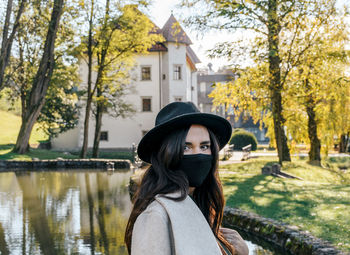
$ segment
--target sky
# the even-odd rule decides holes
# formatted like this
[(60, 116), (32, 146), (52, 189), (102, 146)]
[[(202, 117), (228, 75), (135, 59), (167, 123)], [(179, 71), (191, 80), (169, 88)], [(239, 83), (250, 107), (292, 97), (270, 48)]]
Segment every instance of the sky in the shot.
[[(248, 36), (252, 37), (252, 34), (247, 33), (243, 34), (238, 33), (232, 34), (225, 32), (217, 33), (211, 32), (203, 36), (198, 34), (194, 31), (192, 31), (181, 22), (184, 10), (176, 6), (181, 0), (152, 0), (152, 4), (150, 8), (150, 15), (151, 19), (155, 24), (161, 28), (165, 23), (170, 16), (173, 10), (174, 17), (179, 21), (181, 26), (193, 42), (191, 46), (201, 61), (202, 63), (196, 66), (199, 67), (203, 67), (208, 65), (208, 63), (213, 63), (213, 69), (216, 70), (220, 67), (226, 65), (230, 64), (230, 62), (223, 58), (210, 59), (207, 55), (206, 51), (214, 48), (216, 43), (224, 41), (231, 41), (234, 39), (244, 39)], [(338, 0), (338, 6), (346, 4), (350, 5), (350, 0)]]

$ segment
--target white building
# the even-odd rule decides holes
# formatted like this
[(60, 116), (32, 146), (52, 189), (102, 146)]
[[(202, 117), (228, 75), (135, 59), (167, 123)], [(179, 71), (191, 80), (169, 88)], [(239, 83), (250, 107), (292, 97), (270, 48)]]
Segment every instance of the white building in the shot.
[[(106, 114), (104, 115), (102, 123), (100, 149), (130, 148), (133, 143), (138, 144), (143, 135), (154, 126), (154, 121), (159, 110), (168, 103), (176, 101), (191, 101), (197, 105), (198, 100), (197, 91), (197, 71), (195, 64), (200, 62), (198, 58), (190, 47), (191, 41), (178, 23), (172, 14), (162, 29), (158, 29), (165, 39), (164, 43), (158, 43), (152, 47), (147, 55), (140, 55), (136, 57), (136, 61), (137, 65), (135, 69), (136, 80), (133, 85), (135, 89), (135, 93), (128, 95), (126, 100), (134, 105), (136, 112), (131, 118), (114, 118)], [(81, 109), (81, 115), (77, 127), (62, 134), (52, 140), (52, 148), (58, 150), (80, 150), (83, 142), (84, 114), (84, 109)], [(94, 117), (90, 118), (88, 146), (90, 149), (93, 144), (93, 140), (95, 124)], [(87, 64), (81, 63), (79, 70), (81, 79), (83, 84), (87, 84)]]

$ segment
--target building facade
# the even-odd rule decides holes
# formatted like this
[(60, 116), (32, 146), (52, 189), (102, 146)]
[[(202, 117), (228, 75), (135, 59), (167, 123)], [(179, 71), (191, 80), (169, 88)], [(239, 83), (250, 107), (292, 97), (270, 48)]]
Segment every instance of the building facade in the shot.
[[(195, 65), (200, 62), (198, 58), (189, 45), (193, 44), (172, 14), (161, 30), (157, 27), (157, 32), (162, 34), (165, 40), (164, 42), (158, 43), (152, 47), (147, 55), (138, 55), (135, 59), (137, 63), (133, 71), (132, 76), (136, 78), (131, 85), (133, 88), (133, 92), (126, 96), (125, 101), (132, 103), (136, 112), (132, 117), (124, 118), (115, 118), (106, 114), (103, 117), (101, 133), (100, 149), (130, 148), (134, 144), (138, 144), (143, 135), (153, 127), (156, 116), (160, 109), (170, 102), (179, 101), (191, 101), (197, 105), (198, 103), (197, 90), (197, 70)], [(82, 104), (79, 121), (77, 127), (62, 134), (52, 140), (52, 148), (56, 150), (80, 150), (83, 142), (84, 114), (84, 105)], [(95, 121), (91, 115), (89, 127), (89, 137), (88, 147), (91, 148), (93, 144)], [(84, 63), (80, 63), (79, 74), (83, 84), (87, 84), (87, 65)]]
[(233, 128), (241, 128), (246, 130), (254, 134), (257, 139), (259, 143), (267, 143), (270, 141), (266, 136), (266, 129), (264, 128), (260, 129), (259, 125), (254, 123), (251, 117), (247, 114), (243, 114), (236, 120), (233, 110), (227, 109), (226, 110), (224, 106), (220, 107), (213, 107), (212, 99), (208, 96), (213, 90), (216, 83), (224, 83), (234, 81), (238, 76), (228, 69), (224, 70), (220, 72), (213, 72), (209, 64), (209, 68), (198, 72), (198, 105), (201, 111), (208, 113), (213, 113), (221, 116), (229, 120)]

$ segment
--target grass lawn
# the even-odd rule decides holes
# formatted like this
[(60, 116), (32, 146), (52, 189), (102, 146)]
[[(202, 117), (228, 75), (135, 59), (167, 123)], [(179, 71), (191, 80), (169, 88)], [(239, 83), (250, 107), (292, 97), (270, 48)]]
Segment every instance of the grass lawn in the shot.
[(29, 152), (23, 155), (11, 152), (12, 148), (13, 150), (13, 145), (0, 145), (0, 160), (32, 160), (32, 158), (45, 159), (55, 159), (61, 157), (59, 158), (70, 159), (79, 158), (78, 156), (70, 154), (66, 154), (61, 152), (57, 152), (48, 150), (31, 148)]
[[(21, 119), (20, 116), (15, 115), (11, 112), (0, 110), (0, 143), (1, 145), (8, 144), (15, 144), (16, 140), (20, 127), (21, 123)], [(34, 145), (38, 145), (40, 140), (45, 140), (48, 138), (46, 134), (41, 130), (38, 129), (38, 125), (35, 125), (32, 132), (29, 143)]]
[[(62, 153), (39, 149), (31, 149), (28, 153), (23, 155), (12, 153), (11, 151), (16, 141), (17, 136), (20, 128), (21, 122), (20, 116), (15, 115), (11, 112), (0, 110), (0, 160), (31, 160), (32, 158), (47, 159), (54, 159), (58, 157), (65, 158), (77, 158), (77, 156), (71, 155), (66, 155)], [(41, 130), (39, 130), (37, 125), (34, 126), (32, 134), (30, 138), (30, 142), (31, 146), (36, 147), (38, 146), (39, 142), (47, 139), (47, 135)]]
[[(251, 159), (245, 163), (235, 164), (220, 166), (220, 174), (224, 188), (224, 192), (228, 206), (235, 207), (297, 226), (304, 230), (308, 230), (314, 235), (323, 239), (328, 240), (341, 249), (350, 252), (350, 158), (333, 158), (323, 162), (323, 167), (319, 167), (310, 165), (304, 160), (293, 158), (293, 162), (284, 164), (282, 171), (286, 172), (299, 177), (304, 180), (278, 178), (261, 174), (261, 168), (265, 165), (277, 162), (277, 158), (267, 158), (260, 159)], [(340, 171), (338, 166), (348, 166), (347, 172)]]

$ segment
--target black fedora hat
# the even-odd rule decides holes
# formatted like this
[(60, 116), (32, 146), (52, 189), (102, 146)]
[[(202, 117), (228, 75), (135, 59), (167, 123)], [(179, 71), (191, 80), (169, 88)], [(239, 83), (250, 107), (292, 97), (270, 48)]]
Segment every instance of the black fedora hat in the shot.
[(140, 142), (137, 150), (139, 158), (144, 161), (150, 163), (151, 153), (158, 148), (162, 140), (172, 131), (182, 127), (189, 126), (193, 124), (199, 124), (205, 126), (213, 132), (217, 138), (221, 150), (227, 143), (231, 137), (232, 129), (231, 124), (226, 119), (216, 115), (207, 113), (201, 113), (192, 102), (174, 102), (167, 105), (163, 108), (160, 111), (157, 115), (155, 122), (155, 127), (145, 134), (145, 135)]

